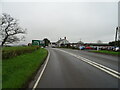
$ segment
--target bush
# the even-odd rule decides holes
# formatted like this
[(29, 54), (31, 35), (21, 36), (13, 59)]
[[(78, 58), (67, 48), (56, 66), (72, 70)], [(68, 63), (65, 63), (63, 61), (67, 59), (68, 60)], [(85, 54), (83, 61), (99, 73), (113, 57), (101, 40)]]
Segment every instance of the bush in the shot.
[(2, 59), (6, 59), (14, 57), (25, 53), (30, 53), (38, 49), (40, 47), (4, 47), (2, 51)]

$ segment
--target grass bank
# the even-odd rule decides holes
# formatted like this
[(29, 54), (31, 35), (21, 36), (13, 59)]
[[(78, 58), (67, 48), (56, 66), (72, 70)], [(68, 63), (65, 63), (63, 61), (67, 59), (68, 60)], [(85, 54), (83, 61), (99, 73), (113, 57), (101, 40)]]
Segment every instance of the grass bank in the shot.
[(120, 55), (120, 52), (111, 51), (103, 50), (98, 50), (100, 51), (92, 50), (94, 51), (89, 51), (91, 52), (100, 53), (113, 55)]
[(14, 57), (14, 58), (7, 59), (2, 61), (2, 87), (5, 88), (23, 88), (26, 83), (27, 82), (28, 82), (33, 75), (43, 62), (44, 61), (46, 57), (48, 52), (47, 51), (46, 49), (41, 48), (31, 53), (26, 53), (22, 55)]

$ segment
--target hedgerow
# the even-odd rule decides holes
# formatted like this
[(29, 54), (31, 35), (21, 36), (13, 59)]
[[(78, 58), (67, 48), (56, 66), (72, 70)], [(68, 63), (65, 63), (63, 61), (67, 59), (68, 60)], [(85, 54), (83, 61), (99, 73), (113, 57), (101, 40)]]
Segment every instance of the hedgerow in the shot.
[(30, 53), (38, 49), (40, 47), (4, 47), (2, 51), (2, 59), (6, 59), (14, 57), (25, 53)]

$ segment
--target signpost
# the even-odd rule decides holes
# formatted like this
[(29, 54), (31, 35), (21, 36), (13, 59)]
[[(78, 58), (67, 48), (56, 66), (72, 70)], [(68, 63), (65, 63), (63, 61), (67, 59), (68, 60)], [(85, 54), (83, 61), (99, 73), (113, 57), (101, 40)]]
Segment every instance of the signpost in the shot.
[(45, 45), (43, 40), (32, 40), (32, 45), (35, 46), (44, 46)]

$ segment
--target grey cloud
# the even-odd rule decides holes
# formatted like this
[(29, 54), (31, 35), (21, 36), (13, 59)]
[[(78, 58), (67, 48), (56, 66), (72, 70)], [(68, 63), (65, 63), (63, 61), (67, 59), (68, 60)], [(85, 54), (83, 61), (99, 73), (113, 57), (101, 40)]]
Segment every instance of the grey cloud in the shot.
[(42, 39), (45, 37), (49, 38), (52, 41), (56, 41), (61, 37), (62, 37), (66, 36), (70, 41), (71, 42), (77, 42), (81, 37), (84, 42), (96, 42), (97, 40), (101, 40), (105, 42), (108, 42), (114, 40), (115, 28), (117, 26), (118, 18), (118, 10), (117, 3), (113, 2), (88, 2), (82, 3), (84, 2), (62, 2), (54, 3), (56, 2), (46, 3), (41, 2), (37, 3), (21, 3), (14, 3), (16, 2), (8, 3), (6, 2), (2, 4), (3, 6), (2, 8), (4, 13), (5, 12), (8, 13), (20, 20), (20, 22), (21, 26), (28, 29), (27, 42), (29, 42), (33, 39)]

